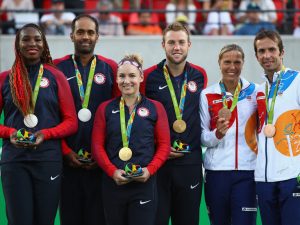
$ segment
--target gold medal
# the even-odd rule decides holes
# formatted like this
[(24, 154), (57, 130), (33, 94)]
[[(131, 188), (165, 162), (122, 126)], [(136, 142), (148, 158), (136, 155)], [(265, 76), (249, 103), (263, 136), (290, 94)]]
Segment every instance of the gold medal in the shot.
[(127, 161), (131, 159), (132, 155), (132, 151), (131, 149), (127, 147), (124, 147), (120, 149), (119, 152), (119, 158), (123, 161)]
[(219, 118), (225, 118), (226, 121), (229, 121), (231, 117), (231, 111), (227, 108), (222, 108), (222, 109), (218, 111), (218, 114)]
[(180, 120), (175, 120), (175, 122), (173, 124), (173, 130), (178, 133), (183, 133), (186, 129), (186, 122), (183, 120), (178, 119)]
[(263, 130), (265, 136), (269, 138), (275, 137), (274, 136), (276, 132), (276, 129), (274, 125), (270, 124), (266, 124), (268, 125), (265, 125), (264, 130), (264, 132)]

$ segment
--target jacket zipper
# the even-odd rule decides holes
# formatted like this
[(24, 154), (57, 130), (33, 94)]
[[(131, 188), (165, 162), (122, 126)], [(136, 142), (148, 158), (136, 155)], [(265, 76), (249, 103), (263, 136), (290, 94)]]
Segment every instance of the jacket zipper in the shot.
[(235, 146), (235, 170), (238, 170), (238, 110), (236, 106), (236, 131)]
[(268, 139), (269, 138), (265, 137), (265, 162), (266, 160), (265, 165), (265, 182), (268, 182), (267, 177), (267, 170), (268, 158), (267, 149), (268, 151), (267, 144)]

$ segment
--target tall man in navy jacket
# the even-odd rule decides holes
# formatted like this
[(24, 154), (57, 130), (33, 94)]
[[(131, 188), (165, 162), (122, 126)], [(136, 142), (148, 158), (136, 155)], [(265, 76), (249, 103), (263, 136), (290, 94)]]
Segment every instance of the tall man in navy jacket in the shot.
[(172, 23), (164, 30), (163, 35), (162, 46), (166, 54), (166, 58), (158, 64), (151, 67), (144, 71), (145, 81), (142, 89), (149, 98), (159, 101), (164, 105), (168, 116), (170, 126), (171, 138), (171, 153), (168, 161), (158, 172), (158, 209), (156, 221), (155, 225), (167, 225), (170, 217), (173, 225), (198, 225), (199, 221), (199, 211), (202, 189), (202, 154), (200, 142), (200, 128), (199, 101), (200, 93), (207, 83), (207, 77), (204, 69), (188, 62), (186, 60), (191, 44), (189, 31), (179, 23)]
[(80, 15), (73, 20), (72, 27), (71, 39), (74, 44), (75, 53), (55, 60), (55, 64), (66, 76), (72, 92), (78, 117), (79, 128), (76, 134), (67, 138), (63, 144), (63, 153), (65, 157), (64, 174), (62, 181), (62, 195), (60, 207), (61, 225), (89, 225), (104, 224), (104, 219), (101, 195), (101, 178), (102, 172), (97, 166), (91, 157), (91, 136), (95, 112), (99, 104), (117, 95), (117, 88), (115, 84), (115, 77), (117, 65), (115, 62), (102, 56), (94, 54), (94, 49), (99, 36), (98, 29), (98, 23), (94, 18), (88, 15)]

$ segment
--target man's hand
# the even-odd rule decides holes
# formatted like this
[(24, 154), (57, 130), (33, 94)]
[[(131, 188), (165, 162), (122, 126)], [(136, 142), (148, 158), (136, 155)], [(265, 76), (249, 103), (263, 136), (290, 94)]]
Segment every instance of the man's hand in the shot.
[(87, 170), (92, 170), (98, 168), (98, 166), (97, 162), (93, 161), (94, 162), (86, 163), (82, 163), (82, 168), (86, 169)]
[(68, 165), (74, 168), (79, 168), (83, 166), (83, 162), (82, 164), (78, 159), (79, 158), (78, 154), (72, 151), (71, 152), (64, 156), (65, 160), (67, 161)]
[(172, 146), (171, 149), (168, 159), (174, 159), (179, 158), (185, 156), (183, 155), (185, 154), (181, 153), (176, 152), (176, 148), (175, 150)]

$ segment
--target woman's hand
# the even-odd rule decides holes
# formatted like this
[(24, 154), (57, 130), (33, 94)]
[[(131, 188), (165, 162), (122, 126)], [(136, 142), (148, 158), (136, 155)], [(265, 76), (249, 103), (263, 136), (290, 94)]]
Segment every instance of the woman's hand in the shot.
[(123, 185), (128, 183), (131, 182), (132, 179), (125, 178), (124, 175), (126, 174), (124, 170), (118, 169), (114, 172), (112, 179), (113, 177), (113, 179), (117, 185)]
[(34, 133), (34, 135), (36, 139), (35, 143), (32, 144), (36, 147), (37, 147), (41, 144), (43, 143), (44, 139), (44, 134), (42, 132), (38, 131)]
[(229, 121), (226, 121), (225, 118), (220, 118), (217, 120), (216, 129), (217, 127), (216, 134), (216, 135), (218, 139), (222, 139), (226, 134), (227, 130), (228, 132), (229, 126)]
[(30, 143), (30, 142), (25, 143), (23, 142), (18, 142), (17, 133), (18, 131), (13, 132), (10, 137), (10, 141), (15, 147), (20, 148), (28, 148), (35, 149), (44, 141), (44, 137), (43, 133), (39, 131), (35, 133), (34, 134), (35, 138), (35, 142)]
[(131, 179), (138, 182), (142, 182), (144, 183), (150, 178), (150, 174), (147, 168), (145, 166), (143, 169), (142, 167), (143, 173), (143, 175), (142, 176), (134, 177)]
[(17, 142), (17, 131), (16, 131), (10, 135), (10, 141), (15, 147), (20, 148), (28, 148), (28, 144)]

